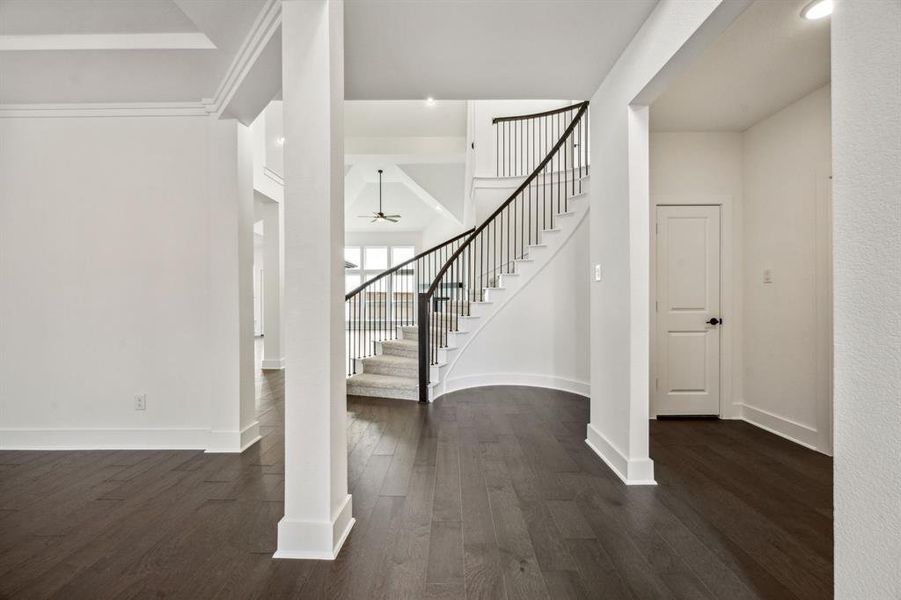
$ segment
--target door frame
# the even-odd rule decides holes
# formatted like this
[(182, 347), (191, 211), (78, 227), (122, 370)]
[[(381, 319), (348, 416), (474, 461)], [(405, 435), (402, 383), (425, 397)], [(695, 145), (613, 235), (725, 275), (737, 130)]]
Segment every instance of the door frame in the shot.
[(720, 355), (719, 368), (720, 386), (719, 417), (723, 419), (741, 419), (741, 399), (736, 397), (736, 390), (740, 390), (740, 369), (734, 368), (740, 364), (739, 346), (741, 326), (740, 317), (740, 306), (735, 305), (740, 296), (741, 274), (733, 267), (741, 261), (735, 259), (740, 245), (736, 228), (734, 197), (727, 194), (660, 194), (651, 196), (651, 207), (653, 215), (650, 225), (650, 329), (649, 415), (653, 419), (657, 418), (656, 394), (657, 362), (658, 351), (656, 330), (657, 326), (656, 310), (657, 292), (656, 288), (657, 268), (657, 206), (717, 206), (720, 210), (720, 316), (725, 322), (720, 328)]

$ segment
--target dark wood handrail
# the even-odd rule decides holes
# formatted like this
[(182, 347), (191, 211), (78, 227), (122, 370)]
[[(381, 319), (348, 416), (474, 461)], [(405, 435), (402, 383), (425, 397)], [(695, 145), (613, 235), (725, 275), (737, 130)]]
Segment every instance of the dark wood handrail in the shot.
[(508, 122), (533, 119), (571, 111), (580, 107), (582, 103), (578, 103), (542, 112), (523, 115), (500, 117), (496, 117), (492, 119), (492, 124), (496, 124), (500, 122)]
[(369, 286), (383, 278), (395, 272), (429, 254), (468, 235), (473, 231), (473, 227), (454, 237), (436, 245), (395, 266), (390, 269), (384, 271), (375, 277), (363, 283), (359, 286), (345, 295), (345, 301), (349, 300)]
[(563, 145), (572, 132), (583, 115), (587, 110), (589, 102), (585, 101), (572, 107), (579, 109), (559, 139), (546, 156), (506, 201), (499, 206), (483, 223), (473, 230), (469, 236), (457, 249), (445, 263), (435, 277), (427, 292), (425, 292), (427, 298), (431, 299), (437, 289), (439, 283), (454, 262), (480, 233), (533, 182)]

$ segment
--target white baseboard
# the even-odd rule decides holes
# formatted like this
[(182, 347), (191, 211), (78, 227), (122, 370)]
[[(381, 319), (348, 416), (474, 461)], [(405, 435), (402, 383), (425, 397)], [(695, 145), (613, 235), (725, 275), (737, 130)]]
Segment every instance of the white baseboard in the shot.
[(210, 433), (209, 429), (142, 428), (126, 429), (82, 428), (78, 429), (0, 429), (0, 449), (7, 450), (203, 450), (207, 448)]
[(439, 384), (441, 391), (436, 397), (455, 391), (487, 386), (504, 385), (534, 387), (553, 389), (569, 392), (586, 397), (590, 396), (590, 383), (555, 376), (524, 373), (491, 373), (485, 374), (471, 375), (449, 379)]
[(242, 453), (261, 439), (262, 437), (260, 433), (260, 425), (258, 420), (255, 420), (242, 430), (240, 436), (240, 451)]
[(261, 362), (261, 370), (283, 370), (285, 367), (285, 357), (275, 359), (263, 359)]
[(211, 430), (209, 433), (209, 440), (205, 449), (207, 453), (241, 453), (254, 443), (260, 439), (259, 428), (259, 422), (255, 420), (241, 430), (229, 430), (223, 431)]
[(254, 421), (241, 431), (212, 431), (208, 429), (147, 428), (123, 429), (108, 428), (49, 429), (0, 429), (0, 449), (5, 450), (167, 450), (203, 450), (207, 452), (242, 452), (261, 438), (258, 421)]
[(626, 485), (655, 485), (653, 462), (650, 458), (638, 459), (630, 459), (621, 452), (602, 434), (592, 425), (592, 424), (588, 424), (586, 443), (611, 469)]
[(292, 519), (286, 516), (281, 519), (278, 525), (278, 549), (272, 557), (278, 559), (295, 559), (334, 560), (340, 551), (355, 522), (352, 516), (352, 496), (348, 495), (330, 521), (306, 521)]
[(819, 451), (817, 446), (818, 438), (818, 433), (816, 429), (770, 412), (747, 404), (742, 404), (741, 418), (747, 422), (779, 436), (787, 439), (810, 449)]

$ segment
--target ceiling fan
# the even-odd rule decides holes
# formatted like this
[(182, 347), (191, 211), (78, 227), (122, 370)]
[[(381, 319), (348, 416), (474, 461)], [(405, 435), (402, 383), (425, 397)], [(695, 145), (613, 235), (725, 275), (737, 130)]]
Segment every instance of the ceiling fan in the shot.
[(382, 179), (383, 169), (378, 169), (379, 177), (379, 211), (375, 212), (370, 215), (361, 215), (357, 218), (367, 218), (372, 219), (369, 223), (382, 222), (389, 222), (394, 223), (398, 222), (402, 215), (385, 215), (382, 210)]

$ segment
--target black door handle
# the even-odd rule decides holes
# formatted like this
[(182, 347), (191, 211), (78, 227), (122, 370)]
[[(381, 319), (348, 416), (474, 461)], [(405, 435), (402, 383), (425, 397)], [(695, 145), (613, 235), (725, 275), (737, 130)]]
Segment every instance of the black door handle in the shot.
[(709, 320), (705, 323), (715, 326), (723, 323), (723, 320), (715, 317), (714, 317)]

